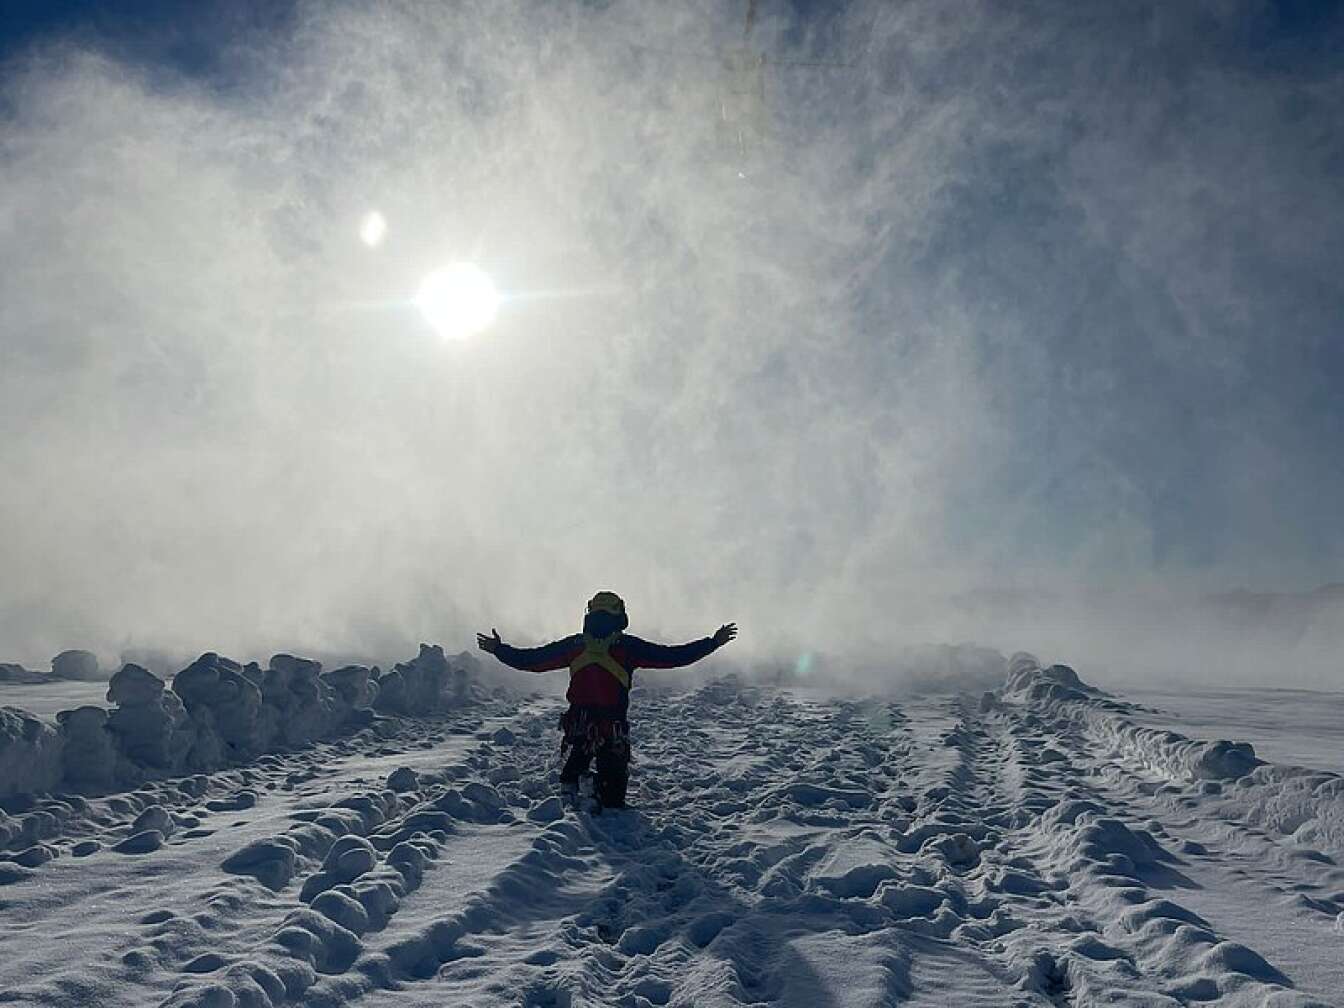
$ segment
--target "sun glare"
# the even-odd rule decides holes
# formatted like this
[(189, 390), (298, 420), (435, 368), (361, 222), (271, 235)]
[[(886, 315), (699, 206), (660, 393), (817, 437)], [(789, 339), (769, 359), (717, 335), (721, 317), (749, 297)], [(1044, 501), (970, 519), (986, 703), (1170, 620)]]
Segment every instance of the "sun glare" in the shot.
[(445, 338), (464, 338), (484, 330), (495, 320), (500, 302), (500, 297), (490, 277), (478, 267), (470, 263), (455, 263), (428, 274), (422, 281), (414, 301), (428, 324)]

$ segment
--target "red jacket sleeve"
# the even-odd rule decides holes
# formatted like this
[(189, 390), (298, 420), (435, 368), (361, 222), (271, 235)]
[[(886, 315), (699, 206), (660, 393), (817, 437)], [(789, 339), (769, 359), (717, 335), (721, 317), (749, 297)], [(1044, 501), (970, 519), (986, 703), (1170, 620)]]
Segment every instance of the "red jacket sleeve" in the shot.
[(679, 645), (663, 645), (650, 642), (627, 634), (622, 636), (621, 648), (628, 665), (633, 668), (643, 668), (666, 669), (686, 666), (700, 660), (716, 650), (717, 646), (713, 638), (709, 637)]
[(496, 649), (495, 656), (504, 663), (520, 670), (538, 672), (566, 668), (583, 649), (581, 634), (572, 636), (533, 648), (519, 648), (502, 643)]

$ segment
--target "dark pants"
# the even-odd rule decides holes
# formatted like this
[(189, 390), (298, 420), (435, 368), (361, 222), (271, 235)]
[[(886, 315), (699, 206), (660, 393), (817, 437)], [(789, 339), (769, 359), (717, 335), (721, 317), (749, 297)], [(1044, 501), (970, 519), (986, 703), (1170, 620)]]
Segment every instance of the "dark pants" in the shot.
[(565, 732), (564, 747), (569, 751), (560, 775), (561, 783), (576, 784), (581, 774), (587, 772), (591, 762), (596, 761), (595, 796), (603, 806), (620, 807), (625, 804), (630, 756), (627, 721), (622, 717), (612, 717), (582, 708), (571, 708), (562, 719), (561, 726)]

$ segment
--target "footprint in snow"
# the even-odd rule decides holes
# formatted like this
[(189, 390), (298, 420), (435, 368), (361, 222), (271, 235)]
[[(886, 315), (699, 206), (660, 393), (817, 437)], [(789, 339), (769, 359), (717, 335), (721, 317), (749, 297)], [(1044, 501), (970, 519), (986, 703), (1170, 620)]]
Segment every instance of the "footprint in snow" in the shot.
[(6, 885), (25, 880), (35, 874), (34, 869), (25, 868), (9, 860), (2, 860), (0, 864), (0, 885)]
[(182, 967), (183, 972), (196, 973), (206, 973), (213, 972), (229, 965), (229, 961), (217, 953), (210, 952), (196, 956)]
[(111, 848), (118, 853), (135, 855), (151, 853), (163, 847), (165, 836), (157, 830), (147, 830), (132, 835)]
[(205, 804), (205, 808), (212, 812), (242, 811), (253, 807), (257, 804), (258, 796), (253, 790), (242, 790), (226, 798), (209, 800)]

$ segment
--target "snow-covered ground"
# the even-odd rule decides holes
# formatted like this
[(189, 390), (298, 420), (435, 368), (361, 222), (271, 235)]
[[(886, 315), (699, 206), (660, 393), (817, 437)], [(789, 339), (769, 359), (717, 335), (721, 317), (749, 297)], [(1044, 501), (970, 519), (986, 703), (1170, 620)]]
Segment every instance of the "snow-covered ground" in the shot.
[(1124, 697), (1151, 710), (1136, 712), (1135, 719), (1197, 737), (1220, 736), (1252, 742), (1260, 758), (1274, 762), (1312, 767), (1344, 774), (1344, 693), (1296, 689), (1191, 687), (1160, 689), (1138, 686), (1123, 689)]
[(677, 690), (635, 693), (632, 809), (595, 816), (563, 809), (556, 794), (556, 699), (484, 700), (435, 720), (383, 719), (351, 736), (212, 774), (153, 784), (123, 795), (46, 805), (44, 839), (0, 862), (0, 1002), (68, 1006), (229, 1005), (767, 1005), (792, 1006), (1129, 1004), (1326, 1005), (1344, 1002), (1344, 780), (1259, 764), (1247, 749), (1186, 739), (1251, 738), (1259, 749), (1298, 758), (1335, 738), (1330, 718), (1317, 709), (1315, 743), (1297, 741), (1313, 696), (1296, 694), (1242, 710), (1234, 697), (1194, 700), (1145, 694), (1142, 708), (1088, 689), (1066, 672), (1019, 659), (996, 693), (842, 698), (722, 679)]
[(57, 712), (76, 708), (84, 705), (107, 706), (106, 696), (109, 686), (108, 682), (52, 681), (46, 683), (30, 684), (0, 683), (0, 706), (15, 706), (49, 722), (54, 722)]

